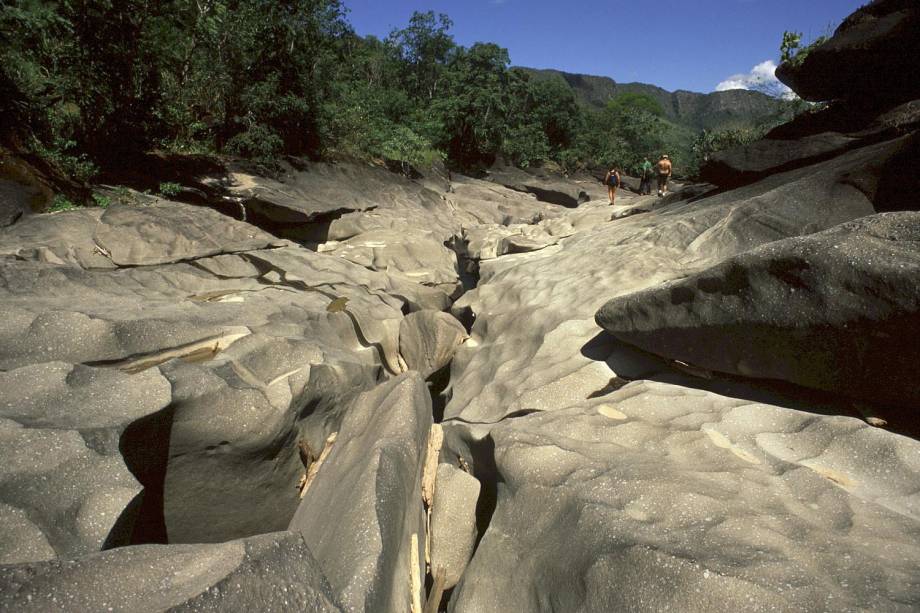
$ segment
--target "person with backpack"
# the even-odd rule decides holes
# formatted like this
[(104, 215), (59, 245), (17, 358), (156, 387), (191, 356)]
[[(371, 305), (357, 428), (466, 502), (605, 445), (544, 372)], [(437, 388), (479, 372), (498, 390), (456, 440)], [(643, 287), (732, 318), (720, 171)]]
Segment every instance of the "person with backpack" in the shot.
[(610, 170), (606, 174), (604, 182), (608, 189), (609, 204), (614, 205), (615, 203), (616, 190), (621, 184), (621, 176), (617, 166), (612, 166)]
[(651, 180), (654, 167), (646, 156), (640, 166), (640, 175), (641, 179), (639, 191), (639, 195), (650, 195), (651, 185)]
[(658, 196), (661, 197), (667, 193), (669, 180), (672, 174), (672, 164), (668, 155), (664, 153), (657, 164), (658, 182)]

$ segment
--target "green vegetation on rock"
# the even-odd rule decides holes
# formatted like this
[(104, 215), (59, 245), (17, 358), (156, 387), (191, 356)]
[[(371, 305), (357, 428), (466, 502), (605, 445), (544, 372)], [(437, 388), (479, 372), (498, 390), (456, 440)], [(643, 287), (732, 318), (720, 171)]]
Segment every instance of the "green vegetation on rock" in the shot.
[(825, 35), (820, 36), (807, 45), (802, 46), (802, 40), (803, 34), (799, 32), (784, 31), (780, 49), (782, 62), (787, 62), (795, 66), (801, 65), (807, 57), (813, 50), (827, 41), (829, 37)]

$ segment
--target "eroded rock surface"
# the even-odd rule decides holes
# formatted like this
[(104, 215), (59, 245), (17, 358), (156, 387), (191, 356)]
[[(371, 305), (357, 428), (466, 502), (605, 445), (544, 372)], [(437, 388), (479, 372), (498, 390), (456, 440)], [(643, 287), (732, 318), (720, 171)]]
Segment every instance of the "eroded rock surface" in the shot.
[(605, 397), (573, 406), (509, 421), (491, 430), (498, 476), (497, 506), (488, 529), (451, 602), (451, 611), (514, 610), (542, 611), (659, 610), (705, 611), (722, 610), (911, 610), (920, 599), (916, 573), (920, 565), (920, 503), (915, 486), (920, 475), (920, 443), (889, 434), (851, 418), (821, 416), (665, 384), (635, 382)]
[(481, 487), (479, 481), (467, 473), (449, 464), (443, 463), (437, 467), (436, 493), (433, 504), (430, 523), (431, 539), (431, 565), (434, 575), (440, 567), (445, 573), (445, 588), (452, 588), (459, 582), (473, 553), (477, 535), (476, 520), (476, 509)]
[[(417, 373), (407, 373), (359, 397), (344, 419), (333, 448), (315, 482), (311, 485), (291, 522), (290, 529), (301, 533), (314, 554), (344, 609), (348, 611), (405, 611), (410, 606), (411, 546), (414, 533), (422, 564), (425, 524), (421, 490), (422, 467), (432, 422), (431, 401), (423, 381)], [(424, 568), (418, 567), (418, 577), (424, 576)]]
[(0, 447), (0, 507), (4, 520), (0, 525), (0, 563), (20, 563), (72, 557), (130, 543), (144, 490), (131, 471), (137, 460), (134, 450), (121, 448), (125, 430), (167, 407), (171, 399), (170, 384), (156, 368), (134, 376), (119, 371), (51, 361), (0, 372), (0, 427), (3, 443)]
[(326, 612), (341, 611), (317, 563), (299, 535), (290, 532), (271, 534), (213, 545), (148, 545), (117, 549), (87, 556), (75, 561), (61, 561), (0, 567), (0, 609), (26, 612), (117, 611), (276, 611), (296, 610)]
[[(912, 610), (920, 604), (920, 449), (916, 440), (887, 431), (877, 403), (916, 402), (917, 223), (914, 215), (877, 213), (916, 208), (912, 178), (901, 176), (917, 153), (915, 96), (876, 104), (858, 92), (772, 133), (770, 141), (725, 156), (735, 190), (694, 184), (659, 199), (621, 191), (613, 208), (597, 179), (495, 169), (491, 182), (438, 172), (410, 179), (376, 167), (291, 162), (283, 175), (259, 178), (233, 162), (228, 176), (208, 165), (192, 183), (204, 200), (252, 223), (151, 197), (135, 208), (93, 209), (23, 218), (0, 233), (0, 608), (14, 610), (291, 610), (405, 611), (424, 596), (427, 540), (432, 568), (446, 567), (448, 610)], [(891, 21), (914, 6), (893, 0), (867, 6), (841, 30)], [(824, 392), (762, 380), (777, 376)]]
[(419, 372), (426, 379), (449, 364), (458, 347), (468, 338), (465, 328), (451, 314), (435, 311), (427, 310), (409, 314), (403, 319), (400, 326), (400, 354), (408, 368)]
[(913, 407), (920, 405), (920, 383), (915, 376), (920, 362), (917, 341), (920, 336), (920, 213), (908, 212), (869, 216), (813, 235), (774, 242), (732, 258), (695, 275), (612, 300), (597, 313), (597, 322), (618, 338), (654, 353), (711, 369), (753, 377), (779, 379), (894, 406)]
[(648, 213), (611, 221), (608, 216), (595, 218), (595, 225), (538, 252), (511, 255), (480, 263), (481, 285), (460, 299), (453, 309), (459, 314), (465, 308), (477, 315), (469, 340), (458, 352), (452, 368), (452, 395), (444, 416), (471, 422), (493, 423), (520, 411), (552, 409), (603, 389), (614, 374), (641, 375), (627, 363), (617, 367), (618, 358), (592, 341), (599, 334), (593, 315), (609, 299), (700, 271), (726, 258), (776, 240), (822, 230), (874, 212), (870, 191), (853, 188), (853, 179), (898, 149), (900, 142), (863, 148), (819, 165), (769, 177), (759, 183), (691, 202), (676, 202)]
[[(299, 503), (296, 486), (304, 469), (299, 450), (301, 440), (315, 451), (341, 420), (344, 407), (363, 390), (373, 387), (384, 373), (399, 373), (399, 330), (406, 301), (424, 287), (298, 247), (207, 209), (171, 203), (131, 209), (86, 210), (32, 217), (4, 230), (0, 237), (6, 255), (0, 267), (0, 367), (15, 373), (32, 373), (22, 368), (53, 362), (117, 369), (125, 374), (112, 393), (132, 398), (126, 390), (148, 390), (144, 382), (154, 371), (168, 390), (169, 415), (164, 432), (150, 440), (135, 440), (131, 444), (151, 448), (144, 504), (161, 525), (149, 539), (172, 542), (217, 542), (285, 528)], [(40, 498), (57, 496), (51, 481), (34, 494)], [(38, 369), (22, 386), (37, 386), (44, 377)], [(46, 252), (30, 247), (44, 244)]]
[(528, 171), (512, 167), (497, 167), (490, 170), (489, 175), (490, 180), (516, 191), (532, 194), (542, 201), (567, 207), (574, 207), (602, 196), (606, 190), (602, 185), (585, 177), (582, 183), (562, 179), (549, 173), (543, 172), (539, 169)]

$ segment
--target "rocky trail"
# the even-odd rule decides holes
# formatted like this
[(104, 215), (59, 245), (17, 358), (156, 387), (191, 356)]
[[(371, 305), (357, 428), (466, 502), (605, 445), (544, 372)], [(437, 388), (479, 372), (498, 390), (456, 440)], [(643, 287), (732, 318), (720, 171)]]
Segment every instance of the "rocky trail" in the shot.
[(661, 200), (622, 189), (613, 208), (597, 178), (499, 168), (483, 179), (435, 174), (410, 178), (368, 165), (290, 162), (278, 176), (265, 177), (236, 162), (184, 176), (180, 202), (134, 194), (139, 204), (0, 219), (0, 375), (0, 611), (635, 611), (916, 610), (920, 603), (920, 210), (916, 195), (890, 177), (917, 155), (920, 92), (915, 83), (892, 86), (892, 97), (872, 104), (857, 84), (838, 90), (811, 63), (889, 51), (897, 35), (916, 45), (918, 10), (910, 3), (887, 1), (862, 9), (788, 77), (796, 88), (836, 102), (779, 128), (749, 148), (721, 152), (706, 166), (707, 185), (680, 186)]

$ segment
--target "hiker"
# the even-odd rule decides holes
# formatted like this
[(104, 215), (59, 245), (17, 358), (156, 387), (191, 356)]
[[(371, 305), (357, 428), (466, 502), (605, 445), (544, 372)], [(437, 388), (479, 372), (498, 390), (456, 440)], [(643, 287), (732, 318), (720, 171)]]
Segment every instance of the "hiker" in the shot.
[(651, 185), (651, 180), (654, 167), (646, 156), (640, 167), (640, 174), (641, 180), (639, 190), (639, 195), (650, 195)]
[(605, 176), (604, 182), (608, 189), (608, 194), (610, 205), (614, 205), (615, 201), (616, 190), (621, 184), (621, 178), (619, 170), (616, 166), (612, 166)]
[(658, 175), (658, 196), (661, 197), (668, 192), (668, 182), (672, 174), (672, 165), (668, 155), (663, 154), (656, 166)]

